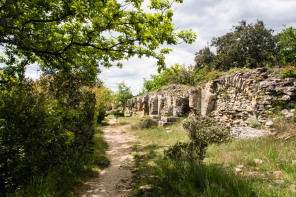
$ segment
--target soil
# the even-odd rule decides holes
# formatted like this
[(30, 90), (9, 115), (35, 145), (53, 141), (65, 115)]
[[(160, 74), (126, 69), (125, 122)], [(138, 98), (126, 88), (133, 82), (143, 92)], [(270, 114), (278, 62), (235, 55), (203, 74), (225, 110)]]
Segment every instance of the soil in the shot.
[(104, 136), (106, 141), (108, 144), (108, 149), (106, 155), (110, 161), (110, 166), (104, 169), (100, 172), (98, 177), (91, 178), (79, 189), (80, 191), (78, 196), (83, 197), (120, 197), (131, 196), (132, 191), (130, 186), (132, 179), (132, 171), (134, 164), (134, 160), (131, 154), (131, 149), (135, 141), (135, 137), (129, 135), (126, 131), (127, 125), (118, 125), (115, 119), (110, 119), (108, 126), (103, 127)]

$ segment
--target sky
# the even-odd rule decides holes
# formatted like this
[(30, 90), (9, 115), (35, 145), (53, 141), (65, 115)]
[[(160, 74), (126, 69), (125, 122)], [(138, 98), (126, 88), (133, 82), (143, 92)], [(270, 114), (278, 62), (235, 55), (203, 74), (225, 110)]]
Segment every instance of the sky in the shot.
[[(174, 13), (173, 22), (178, 30), (187, 29), (192, 29), (197, 35), (196, 42), (191, 45), (182, 44), (170, 47), (174, 50), (168, 55), (166, 55), (166, 65), (170, 66), (176, 63), (187, 66), (194, 64), (195, 53), (204, 48), (213, 37), (218, 37), (230, 32), (233, 26), (238, 24), (241, 20), (245, 20), (249, 23), (256, 23), (257, 19), (263, 21), (268, 29), (273, 29), (277, 33), (283, 29), (283, 23), (288, 27), (292, 26), (296, 29), (296, 0), (185, 0), (182, 4), (176, 3), (174, 6)], [(114, 91), (117, 91), (117, 84), (124, 81), (126, 85), (130, 87), (134, 95), (138, 94), (142, 90), (143, 78), (150, 79), (150, 74), (157, 74), (156, 59), (140, 58), (133, 58), (122, 62), (124, 65), (122, 69), (116, 67), (112, 67), (108, 69), (101, 67), (102, 71), (98, 77), (103, 80), (106, 86)], [(35, 78), (39, 76), (36, 73), (36, 65), (27, 68), (27, 76)]]

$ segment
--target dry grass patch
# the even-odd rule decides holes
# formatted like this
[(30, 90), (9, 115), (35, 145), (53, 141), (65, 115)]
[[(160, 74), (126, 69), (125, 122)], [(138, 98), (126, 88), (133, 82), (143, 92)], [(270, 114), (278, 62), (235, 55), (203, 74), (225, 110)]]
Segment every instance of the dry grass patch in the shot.
[(272, 119), (274, 123), (273, 128), (275, 132), (278, 136), (283, 136), (287, 135), (294, 136), (296, 135), (296, 124), (293, 119), (288, 120), (284, 117), (282, 116), (278, 116)]

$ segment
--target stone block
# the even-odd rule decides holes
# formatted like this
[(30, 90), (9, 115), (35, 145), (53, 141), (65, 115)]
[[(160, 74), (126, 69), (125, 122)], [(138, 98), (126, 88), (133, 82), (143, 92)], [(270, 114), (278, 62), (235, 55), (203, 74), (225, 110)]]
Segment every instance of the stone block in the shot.
[(162, 116), (161, 119), (161, 121), (168, 122), (176, 122), (181, 118), (177, 117), (169, 116), (170, 117)]
[(158, 124), (159, 126), (163, 126), (163, 127), (171, 125), (175, 123), (176, 122), (169, 122), (159, 121)]

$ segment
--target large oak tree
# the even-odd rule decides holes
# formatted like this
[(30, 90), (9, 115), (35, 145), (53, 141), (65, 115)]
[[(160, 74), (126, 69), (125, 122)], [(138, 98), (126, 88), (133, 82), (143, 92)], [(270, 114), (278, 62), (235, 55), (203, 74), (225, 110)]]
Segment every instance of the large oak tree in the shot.
[(68, 72), (72, 71), (85, 73), (89, 78), (94, 79), (98, 71), (100, 65), (110, 67), (115, 61), (118, 66), (123, 65), (118, 62), (136, 55), (140, 57), (144, 56), (157, 58), (160, 69), (164, 64), (164, 55), (172, 50), (165, 48), (159, 48), (161, 44), (174, 45), (181, 41), (188, 43), (192, 43), (195, 39), (195, 34), (191, 31), (183, 31), (176, 32), (172, 20), (173, 12), (171, 8), (174, 2), (182, 3), (182, 0), (151, 0), (148, 8), (144, 6), (144, 0), (124, 0), (120, 1), (116, 0), (0, 0), (0, 43), (4, 49), (6, 55), (0, 60), (6, 64), (6, 71), (23, 76), (26, 66), (37, 62), (44, 70), (50, 73), (54, 73), (58, 71)]

